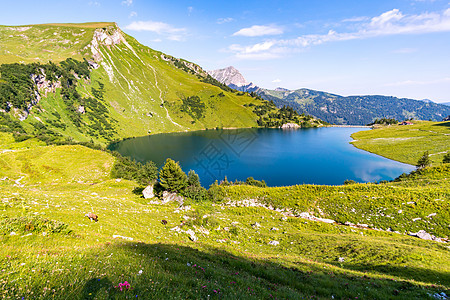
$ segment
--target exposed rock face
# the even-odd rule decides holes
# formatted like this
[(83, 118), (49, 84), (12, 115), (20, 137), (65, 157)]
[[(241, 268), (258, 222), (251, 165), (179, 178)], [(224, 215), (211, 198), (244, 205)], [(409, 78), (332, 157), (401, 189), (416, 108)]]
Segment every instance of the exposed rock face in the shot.
[(335, 223), (335, 221), (331, 219), (326, 219), (318, 217), (316, 217), (307, 212), (303, 212), (299, 214), (299, 217), (310, 220), (314, 221), (318, 221), (327, 223), (331, 224)]
[(430, 234), (423, 230), (421, 230), (416, 233), (411, 233), (408, 235), (413, 236), (421, 239), (435, 241), (439, 242), (443, 242), (443, 240), (442, 239)]
[(89, 60), (88, 62), (91, 68), (92, 67), (94, 69), (98, 69), (99, 67), (99, 66), (96, 62)]
[(165, 191), (163, 193), (163, 197), (162, 204), (167, 203), (171, 201), (175, 201), (179, 203), (181, 205), (183, 205), (184, 201), (184, 197), (180, 196), (175, 193), (172, 193)]
[(285, 123), (287, 124), (283, 124), (280, 128), (285, 129), (297, 129), (301, 127), (298, 124), (294, 123)]
[(155, 196), (154, 193), (154, 186), (155, 185), (151, 184), (149, 185), (144, 189), (142, 193), (143, 193), (143, 196), (145, 199), (152, 198)]
[(226, 68), (217, 70), (209, 71), (208, 72), (211, 76), (220, 82), (224, 84), (229, 86), (232, 85), (239, 87), (245, 86), (249, 84), (238, 70), (232, 66)]
[(95, 61), (98, 62), (102, 60), (102, 56), (99, 49), (100, 45), (109, 46), (113, 46), (122, 42), (126, 42), (119, 28), (117, 27), (110, 27), (105, 29), (101, 28), (95, 30), (93, 38), (91, 42), (88, 46), (91, 50)]

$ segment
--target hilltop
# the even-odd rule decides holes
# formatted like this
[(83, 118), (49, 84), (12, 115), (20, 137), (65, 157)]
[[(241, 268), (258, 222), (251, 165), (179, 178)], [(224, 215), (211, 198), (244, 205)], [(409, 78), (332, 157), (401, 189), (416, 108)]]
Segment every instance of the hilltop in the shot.
[[(21, 126), (26, 134), (60, 136), (82, 142), (91, 141), (106, 144), (114, 140), (156, 133), (195, 130), (220, 127), (256, 127), (261, 116), (259, 107), (264, 107), (265, 115), (278, 110), (267, 101), (231, 89), (213, 79), (199, 66), (194, 63), (168, 55), (145, 46), (126, 34), (114, 23), (87, 23), (83, 24), (50, 24), (19, 26), (0, 26), (1, 49), (0, 56), (1, 69), (0, 94), (0, 107), (15, 119), (23, 120)], [(18, 87), (14, 82), (15, 77), (22, 78)], [(14, 101), (8, 98), (11, 93), (16, 93)]]
[(299, 113), (308, 114), (332, 124), (343, 125), (365, 125), (371, 123), (376, 119), (387, 118), (394, 118), (400, 121), (411, 118), (422, 120), (426, 120), (441, 121), (450, 114), (450, 108), (444, 104), (438, 104), (428, 100), (417, 100), (378, 95), (344, 96), (304, 88), (293, 90), (283, 88), (279, 88), (272, 90), (259, 87), (252, 83), (249, 84), (238, 70), (233, 67), (229, 67), (221, 70), (210, 71), (210, 74), (219, 81), (233, 88), (243, 91), (256, 93), (264, 99), (272, 101), (279, 107), (285, 106), (289, 106), (293, 108)]

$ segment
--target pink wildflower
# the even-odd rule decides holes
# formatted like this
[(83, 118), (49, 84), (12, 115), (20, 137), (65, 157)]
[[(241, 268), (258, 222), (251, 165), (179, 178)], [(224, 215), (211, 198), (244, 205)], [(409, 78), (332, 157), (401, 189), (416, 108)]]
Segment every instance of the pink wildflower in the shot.
[(117, 287), (116, 285), (115, 288), (117, 288), (121, 291), (127, 290), (131, 288), (131, 286), (126, 280), (125, 282), (121, 283), (119, 283)]

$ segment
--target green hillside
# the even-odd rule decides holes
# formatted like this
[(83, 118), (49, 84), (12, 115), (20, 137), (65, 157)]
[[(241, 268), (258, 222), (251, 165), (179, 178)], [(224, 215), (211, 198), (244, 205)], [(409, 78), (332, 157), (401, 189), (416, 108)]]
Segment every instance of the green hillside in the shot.
[[(194, 130), (221, 127), (255, 127), (260, 116), (255, 113), (254, 107), (267, 106), (267, 102), (245, 93), (239, 93), (223, 86), (211, 78), (196, 64), (164, 54), (144, 46), (123, 32), (113, 23), (87, 23), (83, 24), (54, 24), (0, 27), (0, 62), (4, 71), (0, 83), (0, 89), (4, 85), (3, 110), (10, 111), (15, 118), (26, 119), (23, 123), (24, 131), (30, 134), (37, 134), (44, 131), (81, 141), (92, 141), (105, 144), (118, 139), (155, 133)], [(30, 85), (24, 94), (31, 99), (20, 107), (9, 104), (10, 87), (19, 84)], [(72, 64), (86, 65), (89, 69), (88, 74), (79, 74), (76, 68), (70, 68)], [(22, 83), (16, 83), (17, 72), (11, 70), (22, 69)], [(271, 107), (263, 113), (277, 112), (275, 107)], [(34, 82), (25, 82), (31, 75)], [(23, 69), (32, 70), (25, 74)], [(75, 60), (67, 61), (68, 57)], [(64, 72), (59, 71), (60, 65)]]
[(374, 130), (357, 132), (352, 135), (353, 140), (352, 144), (358, 148), (398, 161), (409, 164), (415, 165), (421, 156), (428, 150), (432, 163), (436, 165), (441, 163), (445, 154), (450, 153), (450, 122), (413, 121), (414, 125), (400, 125), (382, 126)]
[[(373, 184), (359, 184), (333, 187), (308, 185), (274, 188), (261, 188), (245, 186), (216, 186), (217, 199), (198, 203), (187, 200), (181, 208), (178, 203), (156, 204), (132, 192), (136, 182), (109, 178), (114, 158), (107, 153), (78, 146), (43, 146), (41, 142), (31, 139), (17, 144), (10, 133), (0, 133), (0, 186), (1, 190), (0, 251), (0, 294), (5, 299), (109, 299), (141, 298), (146, 299), (213, 299), (230, 298), (263, 299), (275, 298), (292, 299), (310, 298), (321, 299), (432, 299), (436, 293), (450, 293), (450, 258), (448, 244), (422, 240), (402, 234), (421, 229), (440, 237), (449, 236), (448, 219), (449, 182), (450, 170), (448, 165), (426, 170), (399, 183)], [(332, 224), (310, 220), (297, 216), (306, 212), (311, 215), (336, 221)], [(90, 212), (97, 214), (100, 221), (92, 222), (84, 215)], [(127, 281), (131, 288), (120, 291), (118, 284)], [(345, 226), (345, 222), (365, 224), (358, 227)], [(188, 229), (199, 239), (192, 242)], [(259, 205), (247, 207), (251, 202)]]

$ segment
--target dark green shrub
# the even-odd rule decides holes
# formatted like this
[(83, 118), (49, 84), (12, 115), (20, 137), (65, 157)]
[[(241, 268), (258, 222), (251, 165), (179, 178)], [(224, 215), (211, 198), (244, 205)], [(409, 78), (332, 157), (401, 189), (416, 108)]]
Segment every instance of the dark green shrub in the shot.
[(443, 159), (443, 163), (450, 163), (450, 152), (448, 152), (448, 153), (444, 155)]
[(139, 184), (143, 186), (149, 185), (152, 182), (156, 181), (157, 177), (157, 168), (154, 162), (150, 161), (145, 164), (144, 165), (131, 159), (127, 157), (123, 157), (119, 155), (120, 156), (116, 156), (116, 160), (112, 168), (111, 173), (111, 178), (122, 178), (128, 180), (134, 180)]
[(356, 184), (356, 181), (352, 180), (345, 180), (344, 183), (344, 185)]
[(256, 180), (252, 177), (248, 177), (245, 183), (245, 184), (253, 186), (262, 187), (267, 187), (267, 185), (264, 180)]

